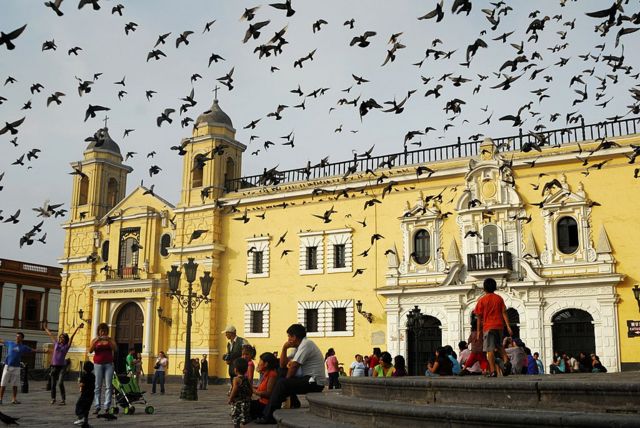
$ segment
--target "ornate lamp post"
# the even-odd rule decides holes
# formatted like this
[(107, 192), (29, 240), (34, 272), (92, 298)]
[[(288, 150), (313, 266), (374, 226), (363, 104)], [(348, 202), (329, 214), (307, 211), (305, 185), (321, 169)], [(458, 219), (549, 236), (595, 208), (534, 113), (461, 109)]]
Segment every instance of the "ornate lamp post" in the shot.
[(197, 400), (197, 380), (194, 376), (191, 361), (191, 339), (192, 317), (193, 311), (199, 307), (202, 302), (208, 303), (211, 301), (208, 296), (211, 290), (213, 279), (208, 271), (204, 272), (204, 276), (200, 277), (200, 282), (202, 289), (202, 295), (193, 292), (192, 284), (195, 280), (197, 271), (198, 264), (194, 262), (194, 258), (188, 258), (188, 262), (183, 265), (188, 285), (188, 292), (185, 294), (179, 291), (179, 287), (181, 274), (178, 270), (178, 266), (172, 265), (171, 270), (167, 275), (170, 290), (167, 294), (171, 299), (175, 298), (181, 307), (185, 309), (187, 316), (186, 335), (184, 380), (180, 395), (180, 399), (189, 400)]
[(406, 327), (413, 332), (414, 346), (414, 352), (412, 356), (411, 356), (414, 375), (418, 375), (420, 374), (418, 358), (418, 353), (419, 335), (421, 335), (425, 322), (425, 318), (418, 306), (416, 305), (412, 310), (407, 313), (407, 318)]

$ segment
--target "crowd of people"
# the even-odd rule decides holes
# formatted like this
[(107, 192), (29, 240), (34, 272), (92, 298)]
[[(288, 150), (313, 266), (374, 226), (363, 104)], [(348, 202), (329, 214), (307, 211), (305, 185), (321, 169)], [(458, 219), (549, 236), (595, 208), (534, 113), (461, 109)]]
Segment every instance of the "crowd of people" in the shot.
[[(261, 353), (256, 366), (256, 348), (237, 335), (235, 327), (231, 325), (223, 330), (228, 342), (223, 359), (228, 366), (230, 386), (228, 403), (232, 406), (232, 420), (236, 427), (252, 421), (258, 424), (275, 424), (273, 413), (287, 401), (290, 408), (301, 407), (297, 395), (322, 391), (326, 384), (329, 389), (341, 389), (340, 377), (400, 377), (409, 375), (404, 356), (391, 354), (376, 347), (370, 355), (356, 354), (347, 374), (334, 349), (330, 347), (324, 355), (313, 341), (306, 337), (306, 328), (300, 324), (293, 324), (286, 330), (287, 338), (280, 351)], [(458, 342), (458, 354), (450, 345), (439, 347), (424, 368), (424, 376), (483, 375), (488, 377), (545, 374), (545, 367), (537, 352), (532, 353), (521, 339), (513, 337), (503, 299), (495, 293), (497, 286), (496, 281), (488, 277), (483, 284), (485, 294), (479, 300), (471, 316), (469, 340)], [(107, 415), (112, 405), (114, 364), (117, 346), (105, 322), (97, 326), (97, 336), (91, 340), (89, 351), (93, 356), (93, 362), (85, 361), (80, 377), (80, 395), (76, 404), (77, 425), (88, 427), (88, 418), (93, 404), (95, 416), (104, 411)], [(53, 343), (51, 363), (51, 404), (56, 404), (58, 388), (60, 392), (60, 406), (65, 404), (64, 374), (68, 364), (66, 356), (77, 331), (84, 326), (80, 323), (71, 336), (62, 332), (57, 338), (44, 326)], [(0, 387), (0, 405), (7, 385), (13, 388), (12, 402), (18, 405), (17, 394), (21, 355), (28, 352), (42, 352), (24, 345), (22, 333), (18, 333), (15, 341), (0, 341), (8, 350)], [(597, 355), (581, 352), (575, 357), (563, 352), (555, 352), (553, 361), (549, 368), (550, 374), (598, 372), (607, 372)], [(165, 376), (169, 366), (168, 356), (161, 350), (155, 361), (151, 394), (155, 393), (159, 384), (161, 394), (165, 394)], [(126, 371), (133, 381), (139, 382), (144, 374), (141, 356), (132, 347), (125, 358)], [(207, 355), (191, 359), (193, 376), (197, 378), (200, 389), (207, 389), (209, 376)]]

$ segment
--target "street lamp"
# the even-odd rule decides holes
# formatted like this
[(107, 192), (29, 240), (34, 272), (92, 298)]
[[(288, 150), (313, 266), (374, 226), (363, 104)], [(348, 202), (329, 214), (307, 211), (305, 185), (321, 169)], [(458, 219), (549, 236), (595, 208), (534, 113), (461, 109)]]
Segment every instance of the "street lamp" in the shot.
[(412, 356), (411, 354), (411, 366), (413, 366), (414, 375), (420, 375), (420, 370), (418, 358), (418, 349), (419, 337), (425, 324), (425, 316), (421, 313), (420, 309), (416, 304), (413, 309), (407, 313), (407, 320), (406, 325), (407, 329), (411, 331), (413, 335), (414, 343), (414, 351)]
[(359, 300), (357, 300), (356, 304), (356, 308), (357, 312), (363, 316), (369, 323), (372, 323), (373, 319), (373, 314), (369, 312), (363, 311), (362, 306), (363, 308), (363, 303)]
[(198, 401), (197, 390), (197, 380), (194, 375), (191, 360), (191, 339), (192, 317), (193, 311), (199, 307), (202, 302), (208, 303), (211, 301), (208, 296), (211, 290), (213, 279), (210, 275), (210, 272), (204, 272), (204, 276), (200, 277), (200, 282), (202, 289), (202, 295), (194, 294), (192, 285), (195, 280), (198, 266), (198, 264), (194, 262), (194, 258), (188, 258), (188, 262), (183, 264), (183, 267), (188, 285), (188, 291), (185, 295), (179, 291), (179, 286), (181, 274), (178, 270), (178, 266), (172, 265), (171, 271), (167, 272), (167, 276), (170, 290), (167, 294), (171, 299), (175, 298), (181, 307), (185, 309), (187, 315), (186, 336), (184, 380), (180, 395), (180, 399)]
[(82, 321), (88, 324), (91, 324), (91, 320), (89, 319), (84, 319), (84, 311), (82, 309), (78, 309), (78, 315), (81, 320)]

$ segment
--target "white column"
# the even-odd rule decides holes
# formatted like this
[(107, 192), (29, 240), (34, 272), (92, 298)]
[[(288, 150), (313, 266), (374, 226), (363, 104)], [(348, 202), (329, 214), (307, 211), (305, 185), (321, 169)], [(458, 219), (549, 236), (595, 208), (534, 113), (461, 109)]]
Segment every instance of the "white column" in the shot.
[(462, 320), (463, 310), (458, 300), (457, 302), (445, 303), (443, 306), (446, 312), (446, 319), (441, 321), (447, 328), (446, 336), (443, 334), (442, 341), (443, 345), (450, 344), (455, 349), (457, 349), (457, 345), (460, 340), (467, 340), (463, 337)]
[(148, 356), (149, 354), (152, 342), (152, 330), (154, 315), (153, 305), (154, 297), (150, 296), (145, 298), (146, 304), (146, 315), (144, 321), (144, 339), (142, 353), (143, 356)]
[(94, 298), (94, 302), (92, 316), (92, 330), (93, 332), (92, 337), (97, 337), (97, 325), (98, 327), (100, 316), (99, 318), (100, 303), (100, 299), (98, 298)]

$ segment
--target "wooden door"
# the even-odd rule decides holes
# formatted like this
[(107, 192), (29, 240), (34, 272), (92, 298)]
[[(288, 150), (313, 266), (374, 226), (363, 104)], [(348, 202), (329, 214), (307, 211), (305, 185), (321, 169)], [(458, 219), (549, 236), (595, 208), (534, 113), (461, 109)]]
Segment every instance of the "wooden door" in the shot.
[(142, 311), (136, 303), (131, 302), (124, 305), (119, 311), (116, 319), (115, 338), (118, 348), (116, 354), (115, 361), (116, 373), (125, 373), (125, 359), (130, 348), (135, 348), (137, 352), (142, 352), (144, 315)]

